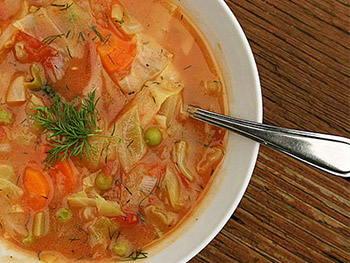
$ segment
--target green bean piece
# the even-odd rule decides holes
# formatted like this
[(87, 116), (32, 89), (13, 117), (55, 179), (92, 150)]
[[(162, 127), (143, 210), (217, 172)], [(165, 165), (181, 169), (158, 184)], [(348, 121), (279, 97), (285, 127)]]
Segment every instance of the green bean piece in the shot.
[(34, 237), (40, 237), (45, 235), (45, 213), (43, 212), (37, 212), (39, 213), (35, 214), (33, 224), (33, 233)]
[(159, 145), (162, 140), (162, 134), (160, 130), (156, 128), (148, 128), (144, 135), (144, 139), (147, 145), (150, 146), (155, 146)]
[(107, 176), (103, 173), (100, 173), (96, 178), (95, 183), (97, 188), (104, 191), (109, 189), (112, 185), (112, 178), (111, 176)]
[(31, 234), (30, 234), (22, 240), (22, 243), (27, 246), (31, 246), (34, 242), (35, 241), (35, 237)]
[(72, 211), (68, 208), (63, 208), (59, 209), (56, 213), (56, 217), (59, 218), (57, 219), (64, 223), (70, 221), (72, 219), (73, 215)]
[(124, 256), (129, 252), (129, 248), (128, 244), (124, 241), (118, 241), (113, 247), (112, 249), (113, 253), (117, 255), (118, 256)]

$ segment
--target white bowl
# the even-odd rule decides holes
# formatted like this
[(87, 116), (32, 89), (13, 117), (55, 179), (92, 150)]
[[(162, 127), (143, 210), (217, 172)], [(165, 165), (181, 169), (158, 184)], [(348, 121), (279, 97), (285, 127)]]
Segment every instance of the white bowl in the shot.
[[(158, 263), (183, 263), (188, 261), (203, 249), (219, 232), (230, 218), (242, 198), (247, 187), (254, 169), (259, 149), (259, 144), (237, 135), (230, 134), (225, 159), (221, 170), (215, 179), (208, 192), (189, 220), (184, 223), (158, 247), (150, 251), (150, 256), (147, 262)], [(211, 46), (213, 52), (222, 69), (227, 86), (230, 113), (235, 117), (262, 122), (262, 98), (258, 72), (252, 52), (243, 31), (234, 15), (223, 0), (187, 0), (177, 2), (185, 11), (201, 31)]]
[[(148, 251), (148, 259), (144, 262), (157, 263), (180, 263), (187, 262), (204, 248), (219, 232), (227, 222), (238, 205), (247, 187), (254, 168), (259, 148), (258, 144), (242, 137), (230, 134), (225, 160), (220, 172), (211, 186), (208, 192), (198, 207), (194, 210), (191, 218), (179, 226), (176, 230), (155, 246)], [(213, 51), (222, 69), (227, 86), (231, 114), (237, 117), (262, 122), (262, 99), (258, 74), (255, 62), (247, 40), (237, 20), (223, 0), (187, 0), (185, 1), (176, 1), (185, 11), (201, 31), (211, 45)], [(0, 262), (23, 263), (41, 262), (29, 257), (11, 249), (4, 244), (0, 244)]]

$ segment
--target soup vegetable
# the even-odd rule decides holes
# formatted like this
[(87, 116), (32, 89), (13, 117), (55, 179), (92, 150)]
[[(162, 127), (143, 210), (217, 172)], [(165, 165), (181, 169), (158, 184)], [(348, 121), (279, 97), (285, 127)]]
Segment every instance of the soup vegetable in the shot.
[(102, 260), (121, 261), (147, 258), (147, 248), (190, 216), (192, 210), (206, 190), (224, 156), (226, 135), (223, 130), (189, 119), (185, 113), (185, 105), (192, 104), (218, 112), (225, 113), (224, 89), (217, 66), (202, 38), (175, 3), (163, 0), (0, 0), (0, 233), (2, 240), (46, 262), (98, 261)]

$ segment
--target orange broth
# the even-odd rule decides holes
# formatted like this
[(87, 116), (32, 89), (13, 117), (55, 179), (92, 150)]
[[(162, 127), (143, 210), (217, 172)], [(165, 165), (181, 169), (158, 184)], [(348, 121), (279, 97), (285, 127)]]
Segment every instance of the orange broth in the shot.
[[(11, 185), (15, 185), (20, 197), (16, 199), (6, 198), (9, 194), (0, 194), (0, 204), (4, 204), (9, 210), (20, 207), (15, 225), (7, 225), (7, 213), (0, 213), (0, 235), (20, 249), (40, 256), (51, 253), (61, 259), (78, 260), (134, 259), (147, 257), (147, 246), (156, 242), (191, 215), (191, 211), (198, 203), (207, 190), (220, 165), (225, 152), (226, 134), (224, 130), (190, 119), (183, 112), (188, 104), (225, 114), (224, 86), (220, 71), (210, 49), (198, 30), (192, 26), (187, 17), (173, 2), (162, 0), (106, 0), (74, 1), (82, 10), (69, 6), (71, 2), (43, 1), (28, 0), (28, 11), (23, 14), (23, 1), (14, 1), (14, 8), (18, 9), (17, 13), (5, 16), (7, 6), (5, 0), (0, 0), (0, 28), (2, 33), (13, 23), (41, 10), (65, 15), (69, 12), (86, 12), (91, 16), (88, 28), (79, 23), (79, 15), (75, 26), (84, 28), (73, 36), (69, 28), (53, 41), (37, 36), (38, 32), (26, 32), (16, 29), (5, 47), (0, 47), (0, 110), (12, 116), (11, 121), (0, 121), (0, 164), (13, 170)], [(177, 95), (176, 104), (164, 127), (164, 102), (148, 121), (144, 121), (151, 111), (140, 112), (141, 104), (137, 106), (141, 123), (132, 128), (134, 132), (140, 131), (143, 135), (148, 128), (155, 127), (162, 133), (162, 141), (156, 146), (148, 146), (143, 139), (138, 143), (146, 147), (143, 154), (130, 167), (125, 164), (136, 157), (134, 152), (119, 153), (125, 138), (122, 119), (136, 107), (133, 103), (148, 86), (163, 80), (164, 67), (144, 81), (141, 88), (130, 92), (121, 82), (135, 70), (134, 65), (142, 55), (138, 45), (144, 45), (147, 50), (147, 42), (139, 43), (136, 39), (141, 33), (156, 43), (153, 47), (160, 47), (170, 55), (165, 59), (178, 80), (175, 84), (183, 87)], [(76, 105), (76, 109), (80, 109), (81, 98), (86, 98), (92, 91), (96, 92), (98, 116), (97, 122), (101, 135), (106, 136), (95, 145), (98, 153), (91, 152), (92, 158), (83, 155), (67, 157), (67, 171), (56, 163), (50, 166), (45, 162), (53, 143), (47, 130), (39, 128), (32, 116), (38, 113), (34, 109), (31, 100), (38, 98), (47, 108), (53, 107), (49, 96), (58, 96), (66, 103)], [(27, 189), (23, 177), (29, 167), (40, 172), (49, 186), (48, 196), (44, 196), (44, 207), (31, 206), (33, 193), (21, 193)], [(13, 84), (21, 75), (26, 82), (33, 81), (32, 64), (38, 64), (43, 87), (36, 91), (25, 86), (25, 98), (9, 96)], [(183, 171), (175, 149), (178, 142), (187, 147), (183, 152), (187, 171), (194, 177), (191, 181)], [(91, 205), (73, 205), (68, 197), (84, 190)], [(101, 218), (110, 223), (107, 234), (99, 229), (99, 239), (95, 237), (92, 225)], [(35, 217), (41, 213), (45, 219), (41, 232), (28, 243), (24, 239), (34, 235)], [(101, 212), (96, 200), (97, 195), (114, 206), (112, 212)], [(110, 16), (114, 5), (122, 7), (124, 21), (118, 22)], [(96, 178), (101, 174), (112, 181), (104, 191), (97, 187)], [(62, 222), (57, 215), (62, 208), (68, 209), (72, 214), (68, 222)], [(135, 33), (126, 32), (123, 27), (131, 21), (143, 29)], [(18, 41), (22, 44), (25, 55), (18, 53)], [(114, 50), (112, 45), (124, 46), (118, 50)], [(125, 149), (136, 143), (133, 138)], [(113, 59), (118, 60), (118, 70), (111, 67), (117, 63)], [(85, 186), (87, 177), (93, 185)], [(76, 42), (77, 50), (69, 45)], [(59, 45), (67, 40), (67, 47)], [(145, 72), (152, 66), (145, 65)], [(128, 160), (121, 160), (125, 154)], [(68, 187), (68, 180), (74, 185)], [(117, 245), (123, 247), (119, 251)]]

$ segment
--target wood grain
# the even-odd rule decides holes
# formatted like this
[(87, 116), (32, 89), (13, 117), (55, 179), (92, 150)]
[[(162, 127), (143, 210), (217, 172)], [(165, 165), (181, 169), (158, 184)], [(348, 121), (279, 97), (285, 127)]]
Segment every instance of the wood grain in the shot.
[[(226, 0), (245, 31), (254, 53), (260, 75), (263, 94), (264, 112), (264, 123), (293, 128), (328, 133), (349, 137), (350, 127), (350, 54), (349, 50), (350, 4), (348, 0)], [(246, 193), (239, 206), (225, 227), (213, 241), (198, 255), (190, 263), (245, 262), (350, 262), (350, 180), (334, 177), (309, 167), (272, 150), (261, 147), (257, 165)]]

